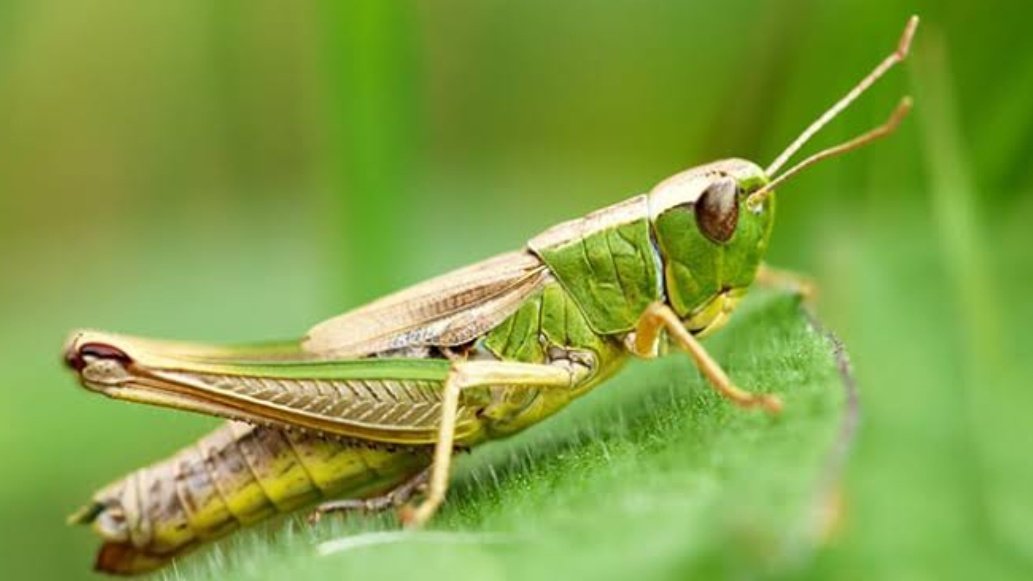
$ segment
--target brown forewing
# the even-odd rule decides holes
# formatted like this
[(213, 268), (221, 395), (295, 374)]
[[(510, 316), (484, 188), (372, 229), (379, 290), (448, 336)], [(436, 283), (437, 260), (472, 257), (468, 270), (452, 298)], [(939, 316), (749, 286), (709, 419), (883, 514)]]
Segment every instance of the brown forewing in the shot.
[(338, 358), (361, 357), (383, 352), (422, 346), (452, 346), (467, 343), (498, 324), (515, 311), (525, 299), (541, 288), (547, 277), (547, 267), (537, 258), (525, 250), (500, 255), (419, 284), (323, 322), (312, 328), (301, 343), (304, 350), (316, 355)]

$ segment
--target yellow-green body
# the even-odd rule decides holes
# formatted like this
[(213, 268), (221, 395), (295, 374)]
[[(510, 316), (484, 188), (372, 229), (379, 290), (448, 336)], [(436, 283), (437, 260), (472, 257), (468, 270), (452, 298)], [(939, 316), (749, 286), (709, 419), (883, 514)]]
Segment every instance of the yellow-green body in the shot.
[(91, 524), (106, 541), (98, 557), (99, 570), (129, 574), (152, 569), (202, 542), (275, 513), (289, 511), (320, 498), (342, 496), (360, 498), (392, 488), (433, 463), (427, 500), (416, 511), (417, 524), (425, 522), (444, 498), (453, 446), (467, 447), (517, 432), (545, 419), (616, 372), (629, 356), (655, 357), (665, 330), (690, 355), (715, 389), (740, 404), (761, 404), (774, 413), (782, 406), (776, 398), (754, 397), (736, 388), (695, 339), (720, 329), (756, 277), (773, 227), (775, 187), (811, 164), (856, 148), (892, 132), (911, 107), (906, 97), (885, 124), (846, 142), (817, 153), (774, 176), (812, 136), (906, 55), (919, 19), (911, 17), (894, 52), (812, 124), (764, 170), (747, 160), (729, 159), (689, 169), (660, 182), (650, 192), (556, 226), (531, 239), (523, 249), (498, 256), (417, 285), (317, 325), (296, 344), (255, 348), (224, 348), (147, 340), (87, 331), (75, 332), (66, 347), (65, 360), (88, 389), (119, 399), (221, 416), (263, 426), (258, 428), (232, 423), (168, 460), (140, 470), (100, 491), (73, 519)]
[[(98, 568), (113, 572), (136, 572), (152, 568), (204, 541), (278, 512), (289, 511), (321, 498), (361, 498), (390, 488), (428, 466), (437, 435), (442, 390), (453, 360), (479, 359), (563, 366), (576, 378), (567, 389), (504, 385), (463, 390), (456, 419), (455, 442), (464, 448), (511, 434), (545, 419), (616, 372), (630, 355), (627, 345), (637, 321), (652, 303), (667, 303), (694, 334), (706, 334), (720, 327), (753, 280), (770, 235), (774, 199), (769, 197), (756, 209), (745, 208), (748, 194), (768, 181), (759, 168), (746, 161), (730, 160), (686, 171), (660, 184), (652, 191), (553, 228), (530, 240), (526, 248), (442, 277), (319, 325), (299, 344), (266, 348), (212, 348), (81, 332), (72, 339), (70, 364), (80, 372), (85, 385), (112, 397), (196, 411), (265, 425), (254, 429), (233, 423), (166, 461), (137, 472), (101, 491), (75, 520), (92, 523), (107, 542), (98, 559)], [(735, 220), (727, 236), (696, 213), (708, 203)]]

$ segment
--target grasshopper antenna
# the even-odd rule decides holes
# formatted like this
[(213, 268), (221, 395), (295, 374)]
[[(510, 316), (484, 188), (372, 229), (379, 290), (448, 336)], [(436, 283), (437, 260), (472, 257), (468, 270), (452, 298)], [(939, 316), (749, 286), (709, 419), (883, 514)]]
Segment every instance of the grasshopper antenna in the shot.
[[(879, 63), (873, 70), (845, 95), (806, 128), (765, 170), (766, 175), (772, 176), (819, 131), (837, 116), (895, 65), (903, 60), (908, 54), (919, 20), (918, 16), (912, 16), (908, 21), (898, 43), (896, 50)], [(905, 97), (896, 108), (886, 123), (849, 141), (822, 151), (809, 157), (786, 171), (749, 196), (750, 205), (754, 207), (778, 185), (793, 175), (815, 163), (847, 152), (865, 145), (892, 132), (911, 108), (911, 98)]]
[(910, 45), (919, 21), (918, 16), (912, 16), (909, 20), (894, 52), (888, 56), (867, 76), (801, 133), (764, 171), (770, 176), (778, 171), (785, 163), (795, 153), (821, 129), (837, 116), (890, 69), (905, 58), (909, 51)]
[(904, 96), (885, 123), (879, 126), (845, 142), (818, 152), (806, 158), (781, 174), (750, 195), (748, 201), (753, 208), (776, 187), (804, 169), (828, 158), (834, 157), (861, 147), (893, 132), (908, 113), (912, 106), (912, 99)]

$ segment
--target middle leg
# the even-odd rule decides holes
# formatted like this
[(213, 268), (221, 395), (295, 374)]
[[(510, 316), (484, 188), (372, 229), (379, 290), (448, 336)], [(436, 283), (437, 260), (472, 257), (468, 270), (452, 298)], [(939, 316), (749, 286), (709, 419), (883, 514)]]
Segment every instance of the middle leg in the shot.
[(354, 499), (341, 499), (322, 502), (309, 514), (308, 521), (312, 524), (319, 522), (323, 515), (338, 512), (362, 511), (367, 512), (376, 512), (390, 508), (401, 507), (412, 498), (415, 493), (426, 487), (432, 469), (429, 467), (422, 470), (412, 477), (384, 494), (368, 498)]
[(536, 389), (545, 388), (570, 388), (574, 382), (574, 374), (569, 370), (555, 365), (494, 361), (461, 361), (455, 363), (445, 383), (442, 404), (441, 418), (427, 494), (422, 503), (412, 509), (403, 509), (402, 520), (409, 527), (420, 527), (430, 519), (444, 500), (447, 489), (454, 444), (454, 435), (460, 395), (463, 390), (474, 387), (495, 386)]

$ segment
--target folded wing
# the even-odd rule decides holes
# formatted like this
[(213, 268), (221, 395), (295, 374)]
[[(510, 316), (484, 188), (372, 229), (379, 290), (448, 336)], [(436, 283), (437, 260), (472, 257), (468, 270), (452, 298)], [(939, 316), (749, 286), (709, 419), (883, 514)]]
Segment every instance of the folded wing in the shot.
[(309, 353), (328, 358), (352, 358), (422, 346), (453, 346), (467, 343), (497, 325), (514, 312), (525, 299), (541, 288), (548, 275), (547, 267), (535, 256), (524, 250), (500, 255), (419, 284), (323, 322), (312, 328), (302, 342), (302, 348)]

